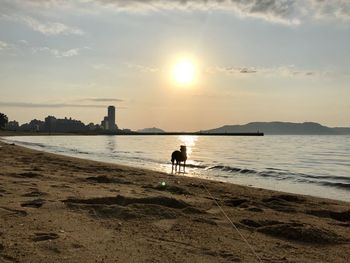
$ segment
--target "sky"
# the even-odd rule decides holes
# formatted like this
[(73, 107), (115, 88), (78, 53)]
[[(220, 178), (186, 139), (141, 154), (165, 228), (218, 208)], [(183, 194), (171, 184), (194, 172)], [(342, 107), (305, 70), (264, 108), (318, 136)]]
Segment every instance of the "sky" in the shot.
[[(171, 1), (149, 0), (0, 0), (0, 110), (11, 119), (22, 123), (52, 115), (60, 118), (69, 117), (81, 120), (85, 123), (99, 123), (107, 113), (107, 105), (115, 105), (117, 109), (117, 125), (121, 128), (138, 129), (148, 127), (157, 127), (169, 131), (195, 131), (213, 128), (228, 124), (243, 124), (254, 121), (286, 121), (295, 122), (314, 121), (331, 127), (350, 126), (350, 0), (175, 0)], [(179, 83), (174, 79), (173, 70), (179, 60), (189, 60), (195, 71), (192, 83)]]

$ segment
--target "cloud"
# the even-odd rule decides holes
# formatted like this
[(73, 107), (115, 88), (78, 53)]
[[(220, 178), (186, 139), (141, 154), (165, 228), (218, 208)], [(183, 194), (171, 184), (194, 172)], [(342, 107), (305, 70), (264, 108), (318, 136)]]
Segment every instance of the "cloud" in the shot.
[(97, 64), (92, 64), (91, 67), (96, 70), (106, 70), (111, 69), (108, 65), (101, 63)]
[(71, 57), (79, 55), (79, 53), (80, 49), (78, 48), (70, 49), (65, 51), (61, 51), (57, 49), (53, 49), (48, 47), (40, 47), (38, 48), (34, 48), (32, 49), (33, 53), (42, 52), (47, 52), (53, 55), (57, 58)]
[(155, 73), (160, 71), (160, 69), (155, 67), (140, 65), (139, 64), (127, 63), (127, 67), (130, 69), (140, 72), (145, 73)]
[(350, 0), (174, 0), (170, 1), (160, 0), (90, 0), (89, 3), (95, 3), (105, 7), (113, 7), (118, 10), (123, 10), (137, 12), (144, 12), (168, 10), (176, 9), (179, 10), (219, 10), (234, 13), (242, 17), (252, 17), (262, 19), (270, 22), (288, 25), (298, 25), (308, 18), (317, 19), (328, 19), (343, 20), (347, 21), (350, 20)]
[[(170, 0), (86, 0), (28, 0), (24, 1), (18, 0), (3, 0), (5, 8), (4, 14), (6, 14), (6, 9), (15, 10), (28, 8), (39, 13), (43, 9), (51, 9), (55, 11), (64, 10), (69, 10), (76, 13), (79, 12), (86, 14), (113, 10), (119, 12), (141, 13), (160, 12), (171, 10), (176, 10), (185, 12), (198, 11), (219, 11), (236, 15), (242, 17), (248, 17), (260, 19), (273, 23), (288, 25), (298, 25), (312, 19), (317, 20), (321, 19), (325, 20), (330, 19), (336, 21), (348, 22), (350, 19), (350, 0)], [(57, 29), (52, 31), (58, 31), (69, 32), (70, 30), (58, 25), (50, 26)], [(79, 34), (83, 31), (77, 30), (70, 32)], [(48, 23), (43, 25), (50, 27)]]
[(22, 23), (30, 28), (35, 31), (43, 34), (48, 36), (65, 35), (83, 35), (86, 33), (85, 32), (78, 28), (70, 26), (67, 25), (59, 22), (41, 22), (38, 20), (32, 17), (24, 15), (12, 14), (1, 14), (0, 12), (0, 18), (6, 20), (12, 21), (16, 21)]
[(241, 67), (233, 66), (225, 67), (219, 66), (213, 67), (209, 67), (204, 71), (209, 74), (219, 74), (234, 75), (238, 76), (254, 74), (255, 75), (267, 76), (290, 77), (298, 76), (300, 77), (304, 76), (309, 77), (326, 75), (330, 72), (325, 72), (310, 70), (299, 69), (292, 65), (289, 66), (271, 67), (258, 67), (260, 68), (252, 67)]
[(241, 70), (240, 68), (240, 73), (256, 73), (257, 71), (255, 69), (243, 68)]
[(175, 0), (171, 1), (159, 0), (94, 0), (93, 2), (105, 7), (112, 7), (120, 11), (141, 12), (147, 12), (167, 10), (201, 10), (205, 11), (210, 10), (217, 10), (233, 12), (241, 16), (245, 16), (261, 18), (268, 21), (286, 24), (299, 24), (300, 22), (298, 18), (294, 17), (296, 10), (296, 0)]
[(123, 99), (113, 98), (86, 98), (81, 100), (86, 101), (101, 102), (124, 102), (124, 100)]
[(215, 66), (217, 67), (210, 67), (205, 70), (206, 73), (213, 74), (218, 73), (222, 73), (230, 75), (239, 74), (249, 74), (256, 73), (258, 72), (256, 68), (241, 67), (237, 67), (233, 66), (227, 67)]
[(5, 42), (1, 41), (0, 42), (0, 51), (8, 48), (9, 46), (9, 44)]
[[(73, 1), (65, 0), (4, 0), (3, 11), (0, 10), (0, 15), (7, 16), (8, 12), (16, 13), (20, 10), (25, 13), (27, 9), (38, 13), (42, 13), (50, 9), (56, 12), (70, 10), (71, 12), (87, 14), (104, 12), (106, 10), (120, 12), (143, 13), (160, 12), (174, 10), (187, 12), (196, 11), (218, 11), (223, 12), (244, 18), (245, 17), (260, 19), (273, 23), (294, 26), (304, 23), (310, 20), (328, 20), (339, 21), (347, 23), (350, 19), (350, 0), (170, 0), (78, 0)], [(81, 35), (85, 33), (80, 29), (76, 28), (60, 23), (51, 22), (43, 23), (30, 17), (22, 17), (21, 21), (33, 29), (46, 35), (71, 34)]]
[(28, 26), (35, 31), (42, 33), (42, 34), (50, 36), (63, 34), (64, 35), (68, 35), (72, 34), (77, 35), (83, 35), (84, 33), (82, 30), (74, 27), (71, 27), (62, 23), (55, 22), (51, 22), (43, 23), (33, 18), (29, 17), (22, 17), (21, 20)]
[(323, 18), (332, 19), (338, 19), (348, 21), (350, 20), (350, 1), (346, 0), (309, 0), (309, 10), (313, 10), (313, 16), (318, 19), (325, 19)]
[(19, 40), (19, 42), (21, 45), (28, 46), (29, 44), (30, 43), (26, 40), (22, 39), (23, 40)]
[(6, 107), (10, 107), (29, 108), (106, 108), (106, 105), (96, 104), (80, 104), (60, 103), (39, 103), (19, 102), (0, 102), (0, 106)]
[(0, 40), (0, 54), (4, 54), (12, 56), (16, 56), (16, 53), (17, 45), (3, 41)]

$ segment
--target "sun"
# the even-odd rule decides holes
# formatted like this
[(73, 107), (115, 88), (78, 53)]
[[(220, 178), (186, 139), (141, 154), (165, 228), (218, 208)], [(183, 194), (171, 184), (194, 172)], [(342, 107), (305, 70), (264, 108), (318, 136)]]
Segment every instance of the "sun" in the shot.
[(174, 66), (173, 71), (173, 77), (176, 83), (180, 85), (189, 85), (193, 83), (195, 79), (196, 71), (196, 69), (194, 63), (189, 59), (180, 59), (182, 60), (178, 60)]

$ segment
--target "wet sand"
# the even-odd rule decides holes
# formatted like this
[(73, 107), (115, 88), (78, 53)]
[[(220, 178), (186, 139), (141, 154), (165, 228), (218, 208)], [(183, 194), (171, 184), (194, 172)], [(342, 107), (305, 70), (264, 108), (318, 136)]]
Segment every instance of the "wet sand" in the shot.
[[(32, 150), (0, 142), (0, 262), (349, 262), (350, 254), (350, 203), (272, 191), (161, 173), (152, 171), (61, 156)], [(221, 206), (224, 211), (253, 249), (256, 255), (223, 214), (217, 203)]]

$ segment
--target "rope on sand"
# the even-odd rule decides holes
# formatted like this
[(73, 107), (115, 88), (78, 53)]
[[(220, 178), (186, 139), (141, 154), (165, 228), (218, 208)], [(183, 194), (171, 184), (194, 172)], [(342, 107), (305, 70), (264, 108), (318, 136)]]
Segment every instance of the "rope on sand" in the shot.
[(257, 254), (254, 249), (249, 243), (245, 237), (243, 235), (232, 221), (228, 216), (226, 213), (214, 197), (204, 184), (201, 183), (201, 184), (203, 187), (208, 193), (213, 200), (219, 208), (229, 222), (232, 226), (237, 232), (242, 239), (247, 245), (255, 256), (258, 262), (262, 263), (262, 261), (260, 257)]

